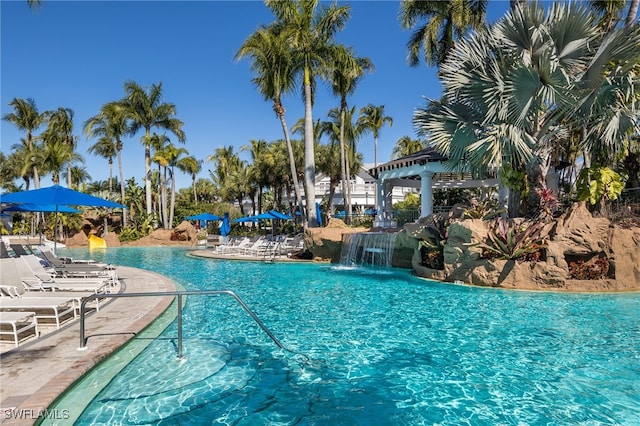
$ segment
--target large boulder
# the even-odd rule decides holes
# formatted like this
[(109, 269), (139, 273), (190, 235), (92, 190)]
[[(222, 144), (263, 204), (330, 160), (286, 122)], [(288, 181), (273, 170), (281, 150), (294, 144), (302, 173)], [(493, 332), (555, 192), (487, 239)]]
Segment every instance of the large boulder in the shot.
[(368, 228), (352, 228), (345, 224), (342, 220), (335, 218), (330, 218), (326, 227), (310, 228), (307, 231), (305, 237), (306, 246), (313, 255), (315, 260), (326, 261), (330, 261), (334, 263), (339, 262), (341, 253), (343, 237), (344, 234), (352, 233), (365, 232), (369, 230)]
[[(524, 289), (582, 291), (617, 291), (640, 290), (640, 228), (623, 228), (611, 223), (607, 218), (594, 218), (583, 203), (577, 203), (555, 221), (546, 225), (543, 233), (549, 236), (544, 258), (537, 262), (490, 259), (481, 259), (481, 249), (474, 245), (486, 239), (489, 229), (483, 221), (468, 219), (454, 222), (449, 226), (443, 252), (445, 270), (433, 270), (423, 266), (419, 255), (414, 254), (412, 265), (417, 275), (427, 278), (454, 282), (458, 281), (476, 285)], [(425, 233), (414, 227), (408, 229), (407, 235), (422, 238)], [(601, 271), (605, 275), (589, 279), (589, 271)]]
[(135, 241), (121, 243), (125, 246), (193, 246), (198, 244), (196, 228), (187, 221), (184, 221), (173, 230), (161, 229), (156, 229), (151, 234), (139, 239)]

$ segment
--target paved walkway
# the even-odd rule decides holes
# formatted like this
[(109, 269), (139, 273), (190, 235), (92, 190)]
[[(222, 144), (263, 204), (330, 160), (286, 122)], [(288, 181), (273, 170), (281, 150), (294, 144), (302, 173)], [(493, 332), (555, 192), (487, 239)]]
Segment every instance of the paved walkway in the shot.
[[(87, 338), (87, 350), (78, 351), (80, 334), (79, 319), (67, 324), (57, 331), (47, 334), (0, 355), (0, 419), (0, 423), (10, 425), (32, 425), (43, 411), (71, 385), (99, 362), (112, 353), (142, 330), (163, 312), (173, 301), (173, 297), (126, 297), (111, 300), (102, 306), (99, 312), (94, 312), (86, 317), (85, 334)], [(175, 284), (167, 278), (158, 274), (134, 268), (118, 266), (118, 275), (120, 279), (122, 292), (131, 293), (172, 291), (176, 290)], [(21, 419), (6, 415), (6, 411), (11, 409), (16, 413), (22, 413)]]

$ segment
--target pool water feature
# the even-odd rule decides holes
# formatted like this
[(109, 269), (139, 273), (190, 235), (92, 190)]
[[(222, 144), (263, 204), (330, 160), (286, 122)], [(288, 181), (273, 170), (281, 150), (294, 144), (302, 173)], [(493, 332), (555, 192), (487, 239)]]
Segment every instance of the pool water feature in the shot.
[(590, 424), (636, 424), (640, 423), (640, 315), (638, 294), (555, 294), (466, 287), (418, 279), (405, 270), (339, 269), (329, 265), (215, 261), (185, 257), (185, 250), (124, 248), (95, 252), (68, 251), (70, 255), (153, 270), (165, 274), (189, 289), (230, 289), (236, 292), (286, 346), (309, 357), (309, 361), (278, 348), (234, 301), (219, 297), (189, 297), (184, 312), (184, 360), (176, 357), (176, 324), (169, 327), (99, 391), (75, 423), (80, 425), (117, 424), (229, 424), (252, 425), (281, 424)]
[(346, 267), (366, 267), (390, 268), (392, 260), (396, 234), (383, 232), (365, 232), (361, 233), (345, 233), (343, 237), (340, 264)]

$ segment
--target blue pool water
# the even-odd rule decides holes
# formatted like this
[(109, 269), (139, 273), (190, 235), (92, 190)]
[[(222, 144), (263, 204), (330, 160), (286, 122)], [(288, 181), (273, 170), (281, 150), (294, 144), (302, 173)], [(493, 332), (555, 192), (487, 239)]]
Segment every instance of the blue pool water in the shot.
[(189, 289), (234, 289), (288, 349), (304, 354), (310, 359), (279, 349), (230, 297), (190, 297), (184, 312), (184, 360), (176, 359), (176, 324), (172, 324), (98, 394), (76, 422), (81, 425), (210, 425), (419, 425), (424, 424), (519, 425), (636, 425), (640, 423), (640, 294), (554, 294), (465, 287), (417, 279), (404, 270), (381, 271), (343, 270), (330, 265), (230, 262), (186, 257), (183, 249), (121, 248), (98, 252), (67, 250), (60, 253), (148, 269), (167, 275)]

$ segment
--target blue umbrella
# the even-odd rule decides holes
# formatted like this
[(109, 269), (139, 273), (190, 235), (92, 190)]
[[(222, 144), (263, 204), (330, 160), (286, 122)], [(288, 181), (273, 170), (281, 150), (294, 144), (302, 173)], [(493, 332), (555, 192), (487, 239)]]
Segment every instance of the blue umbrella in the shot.
[(246, 216), (248, 217), (243, 217), (236, 219), (235, 219), (232, 221), (238, 223), (245, 222), (257, 222), (261, 219), (256, 216)]
[(79, 205), (100, 207), (127, 208), (117, 203), (57, 185), (52, 186), (33, 190), (4, 194), (0, 195), (0, 203), (7, 204), (12, 204), (29, 203), (43, 205), (43, 204), (56, 206), (59, 209), (54, 211), (59, 211), (60, 205)]
[(197, 220), (214, 221), (218, 221), (222, 220), (222, 218), (216, 215), (209, 213), (201, 213), (201, 214), (189, 216), (184, 219), (191, 220)]
[(315, 205), (316, 209), (316, 213), (318, 225), (322, 226), (322, 216), (319, 203), (316, 202)]
[(80, 210), (63, 205), (38, 204), (28, 203), (19, 204), (11, 205), (2, 209), (2, 211), (13, 212), (55, 212), (57, 211), (61, 213), (78, 213), (82, 211)]
[(277, 211), (272, 209), (267, 212), (267, 214), (271, 215), (274, 219), (289, 220), (293, 218), (290, 215), (281, 213)]
[(5, 204), (13, 204), (30, 203), (40, 205), (50, 205), (54, 206), (56, 215), (54, 231), (54, 252), (55, 252), (57, 240), (57, 213), (61, 211), (62, 206), (74, 205), (78, 205), (99, 207), (122, 208), (127, 208), (120, 204), (104, 199), (57, 185), (33, 190), (2, 194), (0, 196), (0, 203)]
[(231, 231), (229, 219), (229, 214), (224, 212), (224, 216), (220, 227), (220, 234), (221, 236), (225, 236), (229, 235), (230, 231)]

